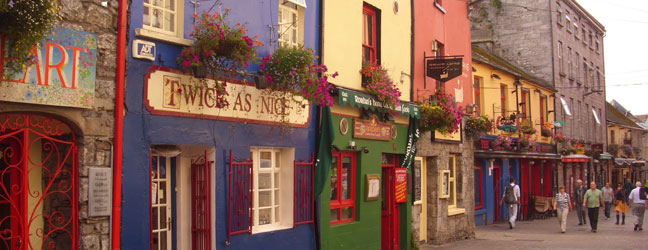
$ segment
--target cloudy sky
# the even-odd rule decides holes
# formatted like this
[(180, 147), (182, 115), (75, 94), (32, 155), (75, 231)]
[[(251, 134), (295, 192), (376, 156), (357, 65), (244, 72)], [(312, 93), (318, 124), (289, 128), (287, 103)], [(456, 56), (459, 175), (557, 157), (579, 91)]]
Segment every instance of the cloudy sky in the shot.
[(615, 99), (635, 115), (648, 114), (648, 45), (648, 0), (578, 0), (576, 1), (606, 27), (606, 35), (604, 39), (604, 48), (607, 96), (608, 101)]

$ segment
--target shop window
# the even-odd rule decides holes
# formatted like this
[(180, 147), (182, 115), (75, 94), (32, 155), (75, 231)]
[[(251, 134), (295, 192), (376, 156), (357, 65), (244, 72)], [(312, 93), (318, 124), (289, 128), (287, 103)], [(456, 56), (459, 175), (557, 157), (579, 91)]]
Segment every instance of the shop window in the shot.
[(278, 19), (278, 41), (281, 46), (297, 46), (303, 43), (304, 15), (305, 1), (279, 1)]
[(484, 207), (484, 185), (483, 168), (481, 165), (477, 164), (475, 167), (474, 172), (474, 185), (475, 195), (474, 193), (475, 199), (475, 210), (483, 209)]
[(330, 173), (330, 184), (331, 188), (330, 207), (330, 224), (332, 225), (355, 221), (356, 213), (356, 154), (353, 152), (332, 152), (332, 161)]
[(293, 207), (293, 173), (294, 149), (270, 148), (252, 148), (251, 152), (253, 163), (253, 211), (252, 232), (256, 233), (292, 227), (293, 223), (292, 217)]
[(378, 49), (377, 42), (379, 38), (378, 31), (380, 30), (378, 26), (379, 23), (377, 19), (378, 17), (377, 10), (367, 5), (363, 5), (363, 28), (362, 51), (362, 55), (363, 61), (374, 63), (379, 63), (378, 54)]
[(448, 160), (448, 168), (449, 172), (448, 185), (448, 214), (452, 215), (465, 212), (465, 209), (461, 208), (460, 204), (461, 198), (459, 197), (462, 192), (461, 185), (462, 184), (457, 182), (461, 179), (459, 175), (461, 172), (458, 170), (457, 157), (456, 155), (449, 155)]
[(183, 39), (184, 1), (170, 0), (143, 0), (142, 19), (142, 28), (136, 30), (136, 35), (183, 45), (192, 45), (192, 40)]

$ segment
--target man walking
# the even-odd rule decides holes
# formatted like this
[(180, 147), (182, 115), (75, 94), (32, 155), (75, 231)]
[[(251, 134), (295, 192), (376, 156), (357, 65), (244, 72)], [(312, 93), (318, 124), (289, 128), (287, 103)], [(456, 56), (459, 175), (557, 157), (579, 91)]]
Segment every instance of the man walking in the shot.
[(605, 214), (606, 220), (609, 220), (610, 216), (610, 212), (613, 199), (615, 194), (613, 189), (611, 188), (611, 184), (608, 182), (602, 190), (605, 204)]
[(588, 211), (588, 215), (590, 222), (592, 233), (596, 233), (597, 229), (598, 215), (600, 205), (605, 209), (604, 199), (601, 191), (597, 189), (597, 186), (595, 182), (590, 182), (590, 189), (586, 191), (584, 196), (584, 200), (582, 205), (587, 207)]
[(510, 177), (510, 185), (506, 186), (503, 196), (504, 197), (500, 203), (500, 207), (505, 200), (508, 207), (509, 219), (509, 228), (512, 229), (515, 227), (515, 222), (517, 218), (518, 207), (520, 198), (520, 190), (519, 186), (515, 184), (515, 179), (512, 177)]
[(577, 216), (579, 221), (578, 225), (582, 225), (587, 224), (585, 215), (585, 211), (583, 207), (584, 196), (587, 190), (583, 185), (583, 184), (582, 180), (577, 180), (577, 187), (576, 187), (573, 195), (576, 209)]
[(640, 195), (641, 187), (641, 182), (636, 182), (636, 188), (631, 191), (628, 198), (631, 203), (631, 211), (635, 218), (635, 222), (634, 231), (642, 231), (645, 210), (646, 210), (646, 199), (641, 199)]

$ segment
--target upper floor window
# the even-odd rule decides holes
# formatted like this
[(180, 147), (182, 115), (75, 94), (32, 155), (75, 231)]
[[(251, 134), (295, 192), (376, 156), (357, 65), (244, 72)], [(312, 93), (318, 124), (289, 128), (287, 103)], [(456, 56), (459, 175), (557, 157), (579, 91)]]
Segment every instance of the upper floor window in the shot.
[(331, 190), (330, 205), (330, 223), (332, 225), (341, 223), (355, 221), (356, 211), (356, 154), (353, 152), (333, 152), (330, 174), (330, 186)]
[(575, 72), (574, 74), (577, 82), (580, 83), (581, 81), (581, 79), (579, 79), (580, 75), (579, 60), (580, 56), (578, 52), (576, 52), (575, 55), (574, 63), (573, 63), (575, 68)]
[(593, 49), (594, 44), (593, 41), (593, 35), (591, 31), (589, 33), (589, 44), (591, 49)]
[(563, 17), (563, 13), (561, 9), (559, 7), (557, 10), (557, 25), (558, 23), (560, 27), (561, 26), (563, 25), (563, 20), (562, 22)]
[(583, 44), (586, 44), (587, 42), (586, 34), (585, 25), (582, 25), (581, 31), (582, 37), (581, 36)]
[(565, 15), (566, 23), (566, 28), (568, 32), (571, 32), (571, 19), (570, 14), (567, 10)]
[(569, 79), (573, 79), (572, 62), (572, 48), (570, 47), (568, 47), (568, 53), (567, 57), (568, 65), (568, 76), (571, 78)]
[(183, 3), (185, 1), (167, 0), (144, 0), (143, 13), (143, 28), (149, 29), (166, 34), (175, 36), (177, 32), (178, 9), (176, 5), (179, 3)]
[(547, 119), (548, 115), (547, 112), (548, 108), (547, 97), (546, 95), (540, 95), (539, 99), (540, 113), (540, 121), (541, 127), (544, 127), (545, 123), (549, 121)]
[(377, 13), (375, 9), (369, 6), (365, 5), (363, 8), (363, 27), (362, 50), (362, 56), (363, 60), (374, 63), (378, 63), (377, 40), (377, 33), (379, 29), (377, 26)]
[(601, 68), (597, 67), (596, 72), (596, 82), (597, 88), (598, 90), (602, 90), (601, 79), (601, 74), (600, 69)]
[(521, 103), (519, 104), (521, 107), (522, 114), (524, 119), (530, 118), (531, 113), (530, 110), (530, 94), (529, 89), (522, 89), (521, 94)]
[(299, 44), (303, 44), (303, 33), (304, 25), (303, 18), (305, 5), (305, 1), (279, 1), (278, 20), (278, 41), (281, 46), (298, 46)]
[(614, 130), (610, 130), (610, 144), (616, 144), (615, 132)]
[(560, 41), (558, 41), (558, 54), (557, 52), (559, 63), (559, 73), (564, 75), (564, 67), (563, 50), (563, 43)]
[(501, 116), (503, 117), (507, 115), (506, 113), (507, 109), (507, 87), (505, 84), (501, 84), (500, 87), (500, 96), (501, 102), (500, 100)]
[(481, 77), (475, 76), (474, 79), (474, 102), (477, 106), (477, 114), (481, 115), (482, 114), (481, 109), (482, 111), (482, 106), (481, 102), (482, 98), (481, 91), (481, 87), (482, 81), (483, 81)]
[(585, 86), (587, 86), (590, 84), (586, 81), (588, 81), (588, 66), (586, 58), (583, 58), (583, 79), (582, 79)]

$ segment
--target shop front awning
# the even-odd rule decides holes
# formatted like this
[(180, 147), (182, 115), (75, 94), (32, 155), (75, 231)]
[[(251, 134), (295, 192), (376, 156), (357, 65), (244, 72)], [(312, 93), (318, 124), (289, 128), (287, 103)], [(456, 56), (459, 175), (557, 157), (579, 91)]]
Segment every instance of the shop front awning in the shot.
[(600, 154), (599, 159), (602, 160), (611, 160), (613, 156), (607, 152), (603, 152), (605, 153)]
[(645, 165), (646, 163), (646, 161), (642, 160), (636, 160), (632, 162), (632, 164)]
[[(354, 107), (362, 108), (376, 111), (377, 110), (388, 110), (383, 106), (382, 102), (378, 101), (375, 97), (369, 94), (353, 90), (338, 87), (339, 93), (339, 104), (342, 106), (348, 105)], [(406, 102), (401, 102), (399, 106), (392, 110), (402, 115), (410, 116), (416, 118), (420, 118), (420, 113), (419, 106), (415, 104)]]
[(561, 161), (570, 163), (589, 162), (590, 158), (588, 156), (580, 154), (570, 154), (572, 155), (563, 156), (561, 157)]
[(614, 159), (615, 166), (621, 167), (630, 166), (631, 166), (636, 159), (634, 158), (621, 158), (619, 157)]

